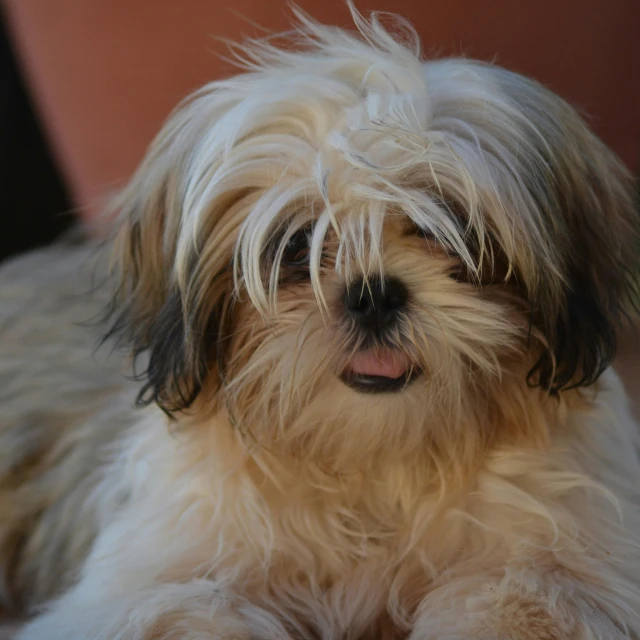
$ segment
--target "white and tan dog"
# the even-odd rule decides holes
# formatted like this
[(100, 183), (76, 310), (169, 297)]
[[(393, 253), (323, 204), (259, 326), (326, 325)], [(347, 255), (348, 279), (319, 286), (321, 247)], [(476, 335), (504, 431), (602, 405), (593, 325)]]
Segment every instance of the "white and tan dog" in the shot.
[(293, 47), (276, 48), (274, 41), (250, 42), (236, 51), (244, 57), (245, 73), (204, 87), (173, 114), (118, 204), (122, 216), (113, 247), (108, 335), (141, 361), (141, 387), (92, 357), (91, 331), (74, 323), (91, 317), (98, 303), (66, 296), (89, 249), (60, 247), (3, 268), (0, 380), (0, 534), (4, 603), (38, 611), (20, 640), (407, 639), (416, 640), (615, 640), (640, 638), (640, 471), (638, 431), (611, 363), (618, 326), (637, 300), (639, 224), (630, 176), (567, 104), (536, 83), (489, 64), (462, 60), (422, 61), (414, 32), (400, 22), (400, 37), (353, 11), (359, 34), (302, 21)]

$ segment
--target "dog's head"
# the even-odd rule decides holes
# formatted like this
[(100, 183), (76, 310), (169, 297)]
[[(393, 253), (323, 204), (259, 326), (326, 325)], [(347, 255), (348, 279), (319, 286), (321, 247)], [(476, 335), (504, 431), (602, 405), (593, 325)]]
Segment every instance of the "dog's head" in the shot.
[(268, 42), (252, 42), (244, 48), (246, 73), (204, 87), (173, 113), (121, 200), (122, 218), (115, 249), (118, 285), (113, 302), (113, 331), (149, 356), (141, 402), (155, 401), (168, 412), (226, 410), (238, 429), (257, 440), (336, 460), (382, 449), (412, 448), (426, 439), (443, 448), (488, 437), (486, 424), (497, 423), (529, 394), (541, 398), (592, 384), (614, 356), (617, 324), (633, 302), (640, 251), (631, 180), (621, 165), (566, 103), (534, 82), (494, 66), (465, 60), (420, 61), (418, 40), (405, 24), (402, 38), (393, 38), (374, 18), (368, 22), (354, 13), (360, 35), (303, 21), (298, 48), (278, 49)]

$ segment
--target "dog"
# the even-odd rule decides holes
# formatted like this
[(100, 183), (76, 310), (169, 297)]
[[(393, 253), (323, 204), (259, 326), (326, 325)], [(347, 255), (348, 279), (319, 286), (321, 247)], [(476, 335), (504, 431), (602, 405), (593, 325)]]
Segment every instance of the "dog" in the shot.
[[(366, 18), (351, 7), (357, 31), (327, 27), (301, 14), (284, 47), (276, 38), (249, 41), (233, 49), (243, 71), (202, 88), (174, 111), (115, 205), (120, 214), (109, 246), (99, 251), (87, 244), (54, 247), (3, 267), (0, 454), (0, 547), (3, 604), (35, 614), (17, 636), (22, 640), (226, 640), (234, 639), (609, 640), (640, 638), (640, 434), (620, 381), (611, 367), (618, 332), (637, 307), (640, 227), (630, 174), (567, 103), (535, 82), (493, 65), (464, 59), (421, 60), (419, 40), (409, 24), (374, 14)], [(82, 324), (104, 308), (103, 348), (95, 352), (96, 323)]]

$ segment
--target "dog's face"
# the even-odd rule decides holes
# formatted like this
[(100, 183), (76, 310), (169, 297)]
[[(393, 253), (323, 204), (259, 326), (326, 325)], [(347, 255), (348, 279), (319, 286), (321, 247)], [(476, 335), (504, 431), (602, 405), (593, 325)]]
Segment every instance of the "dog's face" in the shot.
[(614, 354), (616, 322), (632, 302), (638, 257), (637, 224), (630, 181), (620, 165), (565, 103), (533, 82), (493, 66), (458, 60), (421, 64), (414, 48), (395, 43), (379, 26), (355, 17), (365, 38), (307, 23), (306, 50), (281, 52), (262, 42), (249, 50), (249, 73), (206, 87), (173, 115), (121, 200), (122, 218), (116, 253), (119, 283), (114, 299), (114, 333), (124, 335), (136, 352), (150, 351), (142, 399), (157, 401), (166, 411), (224, 411), (249, 440), (340, 463), (383, 450), (408, 451), (426, 441), (453, 454), (494, 436), (490, 424), (526, 421), (526, 394), (537, 399), (593, 383)]

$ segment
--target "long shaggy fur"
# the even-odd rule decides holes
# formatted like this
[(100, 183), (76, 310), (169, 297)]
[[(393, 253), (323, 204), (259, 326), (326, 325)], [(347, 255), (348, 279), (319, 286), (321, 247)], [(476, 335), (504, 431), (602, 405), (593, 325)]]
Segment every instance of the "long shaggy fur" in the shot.
[[(465, 60), (421, 61), (416, 33), (401, 20), (385, 28), (379, 15), (366, 19), (353, 10), (357, 33), (318, 25), (303, 15), (284, 47), (271, 38), (233, 48), (244, 73), (204, 87), (175, 111), (116, 205), (120, 213), (109, 266), (82, 247), (58, 249), (3, 268), (3, 295), (12, 305), (22, 294), (13, 281), (42, 262), (48, 274), (25, 286), (35, 304), (11, 313), (2, 343), (0, 439), (0, 551), (4, 603), (38, 612), (20, 640), (391, 639), (432, 640), (640, 640), (640, 510), (638, 432), (616, 374), (609, 368), (621, 323), (638, 302), (639, 223), (628, 173), (565, 102), (534, 82), (492, 65)], [(393, 393), (365, 395), (344, 383), (359, 354), (372, 352), (408, 362), (407, 386)], [(399, 281), (407, 298), (389, 331), (366, 334), (344, 308), (355, 287), (362, 297)], [(139, 383), (120, 375), (121, 363), (91, 353), (91, 330), (70, 323), (94, 315), (108, 294), (106, 342), (132, 355)], [(69, 302), (64, 292), (80, 261), (88, 259), (95, 277), (110, 281), (93, 297)]]

